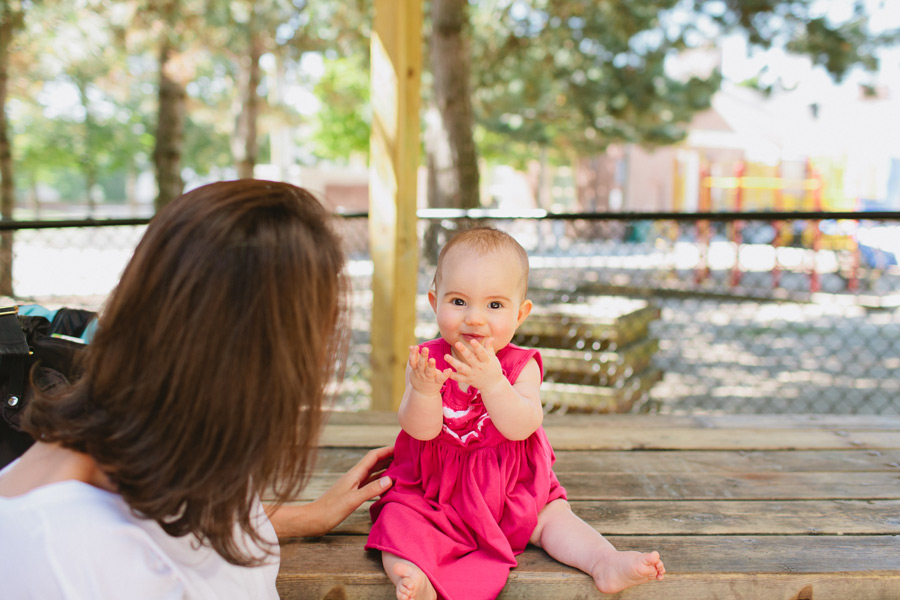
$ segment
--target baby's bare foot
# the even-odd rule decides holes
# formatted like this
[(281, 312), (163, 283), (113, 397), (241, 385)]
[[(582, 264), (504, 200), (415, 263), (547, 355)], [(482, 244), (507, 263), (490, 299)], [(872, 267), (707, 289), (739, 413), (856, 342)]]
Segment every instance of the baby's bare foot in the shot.
[(591, 575), (597, 587), (601, 592), (610, 594), (615, 593), (632, 586), (654, 580), (662, 580), (665, 572), (665, 568), (658, 552), (642, 553), (630, 551), (611, 553), (598, 560), (591, 570)]
[(423, 571), (410, 563), (399, 562), (393, 566), (393, 571), (398, 577), (396, 590), (397, 600), (436, 600), (437, 596), (435, 590)]

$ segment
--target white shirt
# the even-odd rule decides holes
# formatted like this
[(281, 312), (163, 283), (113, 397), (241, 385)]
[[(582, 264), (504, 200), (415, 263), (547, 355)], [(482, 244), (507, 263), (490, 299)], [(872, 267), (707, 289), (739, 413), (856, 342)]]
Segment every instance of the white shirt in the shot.
[[(0, 499), (0, 596), (5, 600), (25, 600), (188, 599), (257, 599), (278, 598), (275, 582), (279, 566), (278, 554), (261, 567), (249, 568), (232, 565), (207, 546), (201, 546), (194, 536), (171, 537), (154, 521), (135, 517), (121, 496), (78, 481), (64, 481), (40, 487), (20, 496)], [(258, 531), (268, 540), (276, 541), (273, 551), (278, 550), (276, 533), (258, 502)]]

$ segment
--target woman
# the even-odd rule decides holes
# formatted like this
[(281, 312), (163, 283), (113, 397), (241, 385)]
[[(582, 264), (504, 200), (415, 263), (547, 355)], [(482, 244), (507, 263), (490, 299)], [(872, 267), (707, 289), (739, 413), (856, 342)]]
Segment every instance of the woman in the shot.
[[(278, 545), (276, 537), (318, 535), (327, 532), (362, 503), (386, 490), (391, 480), (376, 477), (390, 456), (389, 447), (371, 452), (318, 501), (302, 506), (284, 506), (306, 483), (322, 418), (323, 391), (346, 347), (344, 257), (326, 211), (307, 191), (284, 183), (242, 180), (210, 184), (183, 195), (155, 216), (101, 315), (99, 331), (84, 353), (83, 374), (76, 385), (59, 395), (35, 397), (25, 414), (25, 429), (40, 441), (0, 474), (0, 581), (10, 598), (277, 598)], [(274, 503), (264, 509), (259, 498), (264, 495)]]

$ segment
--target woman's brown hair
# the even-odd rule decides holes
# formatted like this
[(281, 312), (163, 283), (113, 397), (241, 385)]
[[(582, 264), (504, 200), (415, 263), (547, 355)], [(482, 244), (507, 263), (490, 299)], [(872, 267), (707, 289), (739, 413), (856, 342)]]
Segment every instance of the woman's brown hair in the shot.
[(170, 536), (194, 534), (233, 564), (252, 565), (265, 558), (237, 542), (235, 523), (260, 548), (269, 549), (252, 522), (252, 503), (264, 492), (278, 504), (294, 496), (306, 482), (322, 418), (323, 391), (345, 351), (343, 254), (324, 207), (307, 191), (285, 183), (243, 180), (204, 185), (179, 197), (153, 219), (103, 311), (96, 336), (85, 351), (81, 380), (63, 396), (35, 398), (26, 416), (27, 429), (35, 436), (88, 454), (98, 462), (135, 513), (158, 522)]

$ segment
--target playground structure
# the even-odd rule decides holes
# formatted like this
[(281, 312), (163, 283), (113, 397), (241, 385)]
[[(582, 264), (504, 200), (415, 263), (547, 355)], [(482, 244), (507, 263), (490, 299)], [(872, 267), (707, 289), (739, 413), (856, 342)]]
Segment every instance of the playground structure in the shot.
[[(753, 239), (745, 239), (746, 220), (733, 220), (728, 227), (727, 237), (734, 246), (736, 254), (730, 277), (732, 287), (739, 286), (744, 271), (740, 264), (740, 246), (746, 243), (768, 243), (774, 250), (775, 261), (771, 271), (773, 289), (779, 287), (784, 269), (778, 259), (778, 248), (791, 246), (808, 249), (811, 254), (805, 268), (808, 273), (810, 294), (821, 290), (820, 276), (817, 266), (817, 257), (820, 250), (830, 250), (843, 255), (842, 267), (846, 274), (847, 290), (852, 293), (859, 290), (859, 272), (862, 259), (861, 247), (856, 235), (860, 225), (858, 219), (827, 220), (821, 218), (823, 213), (847, 208), (847, 202), (840, 193), (829, 193), (829, 185), (818, 168), (810, 161), (806, 161), (803, 178), (784, 177), (779, 166), (756, 165), (737, 160), (731, 176), (713, 176), (708, 165), (701, 167), (698, 185), (698, 213), (727, 212), (738, 214), (747, 213), (750, 219), (754, 218), (753, 213), (786, 213), (786, 217), (799, 213), (812, 213), (803, 228), (789, 227), (784, 220), (775, 218), (769, 221), (771, 228), (769, 235), (757, 236)], [(709, 248), (713, 233), (711, 221), (701, 220), (696, 225), (696, 240), (701, 254), (694, 280), (699, 284), (709, 277)], [(886, 261), (881, 265), (870, 257), (867, 261), (870, 267), (883, 267)]]

